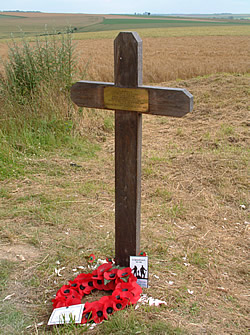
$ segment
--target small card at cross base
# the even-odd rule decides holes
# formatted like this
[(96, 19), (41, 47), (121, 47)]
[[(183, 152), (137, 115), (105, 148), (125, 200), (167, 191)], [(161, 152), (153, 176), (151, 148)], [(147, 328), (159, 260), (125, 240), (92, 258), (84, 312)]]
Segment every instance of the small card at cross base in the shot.
[(146, 256), (130, 256), (130, 267), (132, 271), (132, 272), (137, 279), (137, 283), (143, 288), (147, 288), (148, 286), (148, 257)]
[(77, 304), (79, 305), (74, 305), (67, 307), (63, 307), (54, 309), (52, 313), (48, 322), (48, 325), (52, 325), (70, 323), (73, 319), (75, 324), (76, 323), (81, 323), (83, 310), (84, 308), (84, 304)]

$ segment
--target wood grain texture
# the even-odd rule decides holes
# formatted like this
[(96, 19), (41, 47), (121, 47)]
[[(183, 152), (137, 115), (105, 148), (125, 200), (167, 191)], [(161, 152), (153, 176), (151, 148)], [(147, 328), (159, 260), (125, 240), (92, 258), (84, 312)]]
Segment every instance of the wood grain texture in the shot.
[(79, 81), (74, 84), (71, 88), (71, 98), (74, 103), (80, 107), (97, 108), (101, 109), (105, 109), (104, 106), (104, 87), (114, 86), (114, 84), (102, 82), (83, 81)]
[[(157, 115), (177, 117), (181, 117), (193, 110), (193, 97), (186, 89), (172, 88), (161, 87), (145, 86), (141, 86), (133, 89), (144, 89), (148, 90), (149, 94), (149, 103), (148, 110), (142, 113)], [(83, 81), (79, 81), (72, 86), (71, 91), (71, 98), (78, 106), (83, 107), (89, 107), (94, 108), (107, 109), (104, 102), (104, 87), (114, 87), (114, 84), (110, 83), (100, 82)]]
[(136, 87), (142, 84), (142, 40), (136, 32), (120, 32), (114, 42), (114, 58), (115, 66), (114, 70), (115, 80), (115, 85), (119, 87)]
[[(140, 113), (129, 112), (125, 111), (116, 111), (115, 116), (115, 199), (115, 254), (116, 264), (123, 266), (129, 266), (129, 256), (133, 256), (138, 254), (140, 249), (140, 231), (141, 209), (141, 158), (142, 136), (142, 118)], [(142, 42), (137, 34), (124, 32), (119, 34), (115, 40), (114, 46), (115, 48), (115, 85), (119, 87), (124, 87), (135, 88), (142, 83)]]
[(149, 114), (177, 117), (181, 117), (193, 110), (193, 97), (188, 91), (184, 89), (172, 88), (164, 88), (152, 87), (142, 86), (147, 89), (148, 89), (149, 93)]
[(142, 121), (141, 114), (130, 112), (117, 111), (115, 115), (115, 255), (116, 263), (122, 266), (129, 266), (129, 256), (138, 255), (140, 248), (140, 232), (141, 210), (141, 155)]

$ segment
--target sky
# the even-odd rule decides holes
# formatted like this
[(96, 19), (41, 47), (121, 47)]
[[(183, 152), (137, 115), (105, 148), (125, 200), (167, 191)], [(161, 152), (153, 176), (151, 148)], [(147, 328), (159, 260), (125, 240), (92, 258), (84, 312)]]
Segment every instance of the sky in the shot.
[(188, 14), (197, 13), (201, 14), (212, 13), (250, 13), (250, 0), (42, 0), (0, 0), (0, 11), (13, 10), (20, 10), (37, 11), (57, 13), (84, 13), (97, 14), (101, 13), (106, 14), (110, 13), (114, 14), (119, 13), (127, 13), (131, 14), (138, 13), (149, 12), (153, 14), (168, 14), (179, 13)]

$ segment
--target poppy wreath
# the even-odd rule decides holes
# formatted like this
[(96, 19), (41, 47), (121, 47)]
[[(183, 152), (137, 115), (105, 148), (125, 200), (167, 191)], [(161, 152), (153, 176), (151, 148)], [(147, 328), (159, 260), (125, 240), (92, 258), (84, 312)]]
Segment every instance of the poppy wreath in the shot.
[(112, 261), (101, 265), (91, 273), (86, 274), (84, 273), (79, 274), (73, 281), (69, 281), (69, 285), (63, 285), (57, 292), (55, 299), (52, 299), (53, 305), (53, 309), (61, 307), (67, 307), (73, 305), (81, 304), (81, 301), (84, 296), (90, 294), (94, 289), (108, 291), (113, 291), (111, 295), (105, 296), (98, 300), (93, 302), (86, 302), (84, 308), (81, 323), (94, 322), (99, 323), (106, 319), (116, 311), (124, 309), (126, 306), (135, 304), (140, 298), (142, 291), (141, 287), (136, 282), (137, 278), (132, 273), (129, 267), (123, 268), (112, 264)]

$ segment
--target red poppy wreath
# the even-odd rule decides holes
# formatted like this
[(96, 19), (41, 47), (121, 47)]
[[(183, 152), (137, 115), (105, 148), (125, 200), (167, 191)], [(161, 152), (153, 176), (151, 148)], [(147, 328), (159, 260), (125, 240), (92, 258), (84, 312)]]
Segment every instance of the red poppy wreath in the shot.
[(91, 273), (86, 274), (84, 273), (78, 275), (73, 281), (69, 281), (69, 285), (63, 285), (57, 292), (55, 299), (52, 299), (53, 304), (53, 308), (66, 307), (73, 305), (81, 304), (81, 301), (84, 296), (90, 294), (93, 289), (108, 291), (113, 291), (111, 295), (102, 297), (101, 299), (93, 302), (86, 302), (84, 308), (81, 323), (94, 322), (99, 323), (106, 319), (116, 311), (124, 309), (126, 306), (134, 304), (139, 300), (142, 289), (137, 283), (136, 278), (132, 273), (130, 267), (124, 268), (114, 265), (110, 262), (101, 265)]

